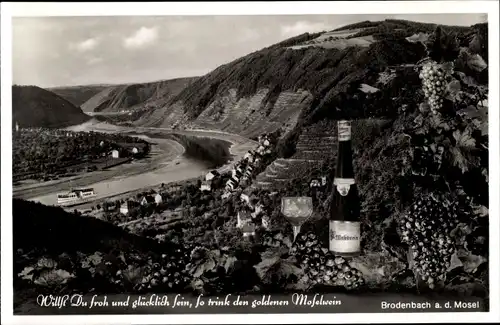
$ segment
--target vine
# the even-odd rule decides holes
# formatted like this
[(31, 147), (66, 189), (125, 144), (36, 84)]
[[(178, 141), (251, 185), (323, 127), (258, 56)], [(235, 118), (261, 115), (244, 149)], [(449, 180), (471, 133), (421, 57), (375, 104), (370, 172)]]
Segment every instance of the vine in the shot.
[[(472, 263), (473, 267), (466, 268), (472, 273), (477, 271), (478, 267), (487, 259), (473, 254), (487, 254), (487, 222), (488, 210), (487, 206), (488, 170), (488, 119), (487, 86), (480, 84), (475, 77), (488, 67), (485, 62), (478, 54), (473, 54), (466, 48), (459, 48), (455, 34), (444, 34), (439, 27), (432, 37), (420, 41), (427, 47), (428, 57), (418, 63), (415, 67), (420, 74), (425, 99), (414, 114), (414, 120), (405, 130), (411, 144), (409, 148), (411, 160), (404, 172), (412, 183), (416, 185), (418, 196), (400, 221), (400, 235), (403, 242), (408, 244), (410, 265), (421, 284), (425, 283), (428, 288), (433, 289), (439, 284), (446, 285), (450, 282), (446, 275), (451, 271), (458, 268), (465, 269), (465, 263)], [(482, 175), (482, 179), (477, 179), (476, 175)], [(465, 72), (472, 72), (472, 76)]]

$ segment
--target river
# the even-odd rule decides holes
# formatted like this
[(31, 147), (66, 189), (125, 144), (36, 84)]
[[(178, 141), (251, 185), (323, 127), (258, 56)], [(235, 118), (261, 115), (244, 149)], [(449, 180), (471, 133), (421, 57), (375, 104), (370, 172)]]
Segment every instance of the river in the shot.
[(111, 125), (104, 123), (87, 123), (67, 129), (75, 131), (87, 131), (131, 133), (135, 136), (143, 138), (153, 143), (150, 158), (114, 167), (104, 171), (98, 171), (80, 175), (75, 177), (48, 182), (32, 184), (26, 184), (14, 187), (14, 197), (35, 201), (47, 205), (55, 205), (57, 201), (57, 193), (66, 191), (71, 187), (93, 187), (97, 195), (95, 201), (110, 197), (165, 183), (177, 182), (200, 177), (209, 170), (204, 163), (184, 156), (184, 148), (178, 143), (160, 136), (167, 134), (179, 134), (191, 136), (218, 139), (230, 142), (232, 146), (228, 149), (235, 159), (218, 169), (224, 171), (230, 169), (235, 160), (239, 160), (246, 152), (256, 146), (256, 142), (237, 135), (217, 131), (197, 130), (189, 130), (177, 131), (166, 129), (125, 127)]

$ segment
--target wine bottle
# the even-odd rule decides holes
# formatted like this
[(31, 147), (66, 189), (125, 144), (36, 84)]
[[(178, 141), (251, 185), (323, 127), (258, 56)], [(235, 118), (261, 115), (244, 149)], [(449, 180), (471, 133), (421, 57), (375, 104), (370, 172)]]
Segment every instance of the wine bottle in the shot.
[(336, 255), (347, 257), (359, 255), (361, 251), (360, 216), (360, 201), (354, 175), (351, 139), (351, 122), (344, 120), (337, 122), (338, 130), (338, 153), (333, 188), (333, 197), (330, 211), (329, 232), (329, 250)]

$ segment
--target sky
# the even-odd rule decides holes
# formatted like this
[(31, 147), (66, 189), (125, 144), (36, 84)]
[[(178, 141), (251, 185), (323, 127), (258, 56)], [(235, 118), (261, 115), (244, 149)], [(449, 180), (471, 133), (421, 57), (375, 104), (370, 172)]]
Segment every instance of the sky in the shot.
[(452, 25), (470, 25), (487, 20), (483, 14), (429, 14), (423, 15), (305, 15), (273, 16), (150, 16), (46, 17), (13, 18), (13, 84), (36, 85), (41, 87), (70, 86), (77, 85), (133, 83), (202, 75), (235, 59), (283, 40), (303, 33), (335, 29), (343, 25), (366, 20), (401, 19)]

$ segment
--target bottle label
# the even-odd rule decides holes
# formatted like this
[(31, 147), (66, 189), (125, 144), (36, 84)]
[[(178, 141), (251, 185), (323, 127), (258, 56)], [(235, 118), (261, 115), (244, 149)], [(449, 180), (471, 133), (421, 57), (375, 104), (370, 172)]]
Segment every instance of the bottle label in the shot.
[(352, 178), (335, 178), (334, 180), (334, 184), (336, 187), (338, 192), (343, 196), (347, 196), (349, 192), (350, 188), (351, 185), (355, 184), (355, 180)]
[(360, 222), (350, 222), (331, 220), (329, 227), (330, 234), (329, 243), (329, 250), (333, 252), (342, 253), (356, 253), (360, 251), (360, 244), (361, 240), (360, 231)]
[(351, 123), (348, 121), (342, 120), (344, 121), (338, 121), (338, 140), (341, 141), (350, 141), (351, 139)]

